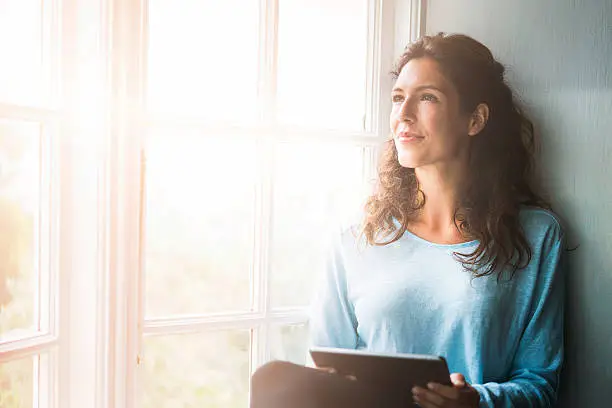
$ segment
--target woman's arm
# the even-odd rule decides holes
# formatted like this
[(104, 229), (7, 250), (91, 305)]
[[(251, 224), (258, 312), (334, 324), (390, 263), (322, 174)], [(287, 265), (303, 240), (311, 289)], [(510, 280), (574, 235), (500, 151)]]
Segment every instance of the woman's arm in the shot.
[(325, 273), (316, 289), (310, 312), (310, 327), (311, 345), (325, 347), (333, 347), (353, 349), (357, 347), (357, 323), (352, 305), (348, 298), (347, 289), (347, 277), (342, 253), (341, 236), (338, 236), (328, 254)]
[(545, 408), (552, 407), (556, 402), (559, 383), (559, 376), (563, 361), (564, 345), (563, 341), (564, 279), (563, 252), (565, 247), (563, 233), (558, 230), (555, 239), (540, 264), (535, 296), (531, 310), (529, 322), (521, 338), (512, 366), (508, 381), (500, 383), (473, 384), (480, 394), (480, 407), (538, 407)]

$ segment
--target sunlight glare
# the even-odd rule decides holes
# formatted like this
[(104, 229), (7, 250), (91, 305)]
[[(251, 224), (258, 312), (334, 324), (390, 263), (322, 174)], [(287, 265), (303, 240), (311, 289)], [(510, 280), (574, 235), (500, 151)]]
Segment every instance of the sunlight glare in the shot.
[(40, 0), (0, 0), (0, 54), (2, 61), (0, 65), (0, 102), (16, 103), (21, 105), (38, 104), (43, 101), (42, 42), (42, 13)]

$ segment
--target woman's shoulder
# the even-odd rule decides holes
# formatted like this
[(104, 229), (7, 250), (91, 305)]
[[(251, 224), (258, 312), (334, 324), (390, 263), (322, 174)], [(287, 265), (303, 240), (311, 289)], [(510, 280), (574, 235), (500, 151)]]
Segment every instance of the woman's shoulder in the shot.
[(559, 240), (563, 238), (565, 234), (563, 225), (559, 217), (551, 210), (539, 207), (527, 206), (522, 206), (519, 215), (521, 225), (527, 238), (532, 241), (541, 241), (546, 238), (555, 240)]
[(346, 213), (339, 216), (333, 217), (331, 222), (327, 226), (325, 235), (330, 242), (328, 242), (333, 248), (352, 246), (359, 239), (361, 230), (363, 215), (356, 212)]

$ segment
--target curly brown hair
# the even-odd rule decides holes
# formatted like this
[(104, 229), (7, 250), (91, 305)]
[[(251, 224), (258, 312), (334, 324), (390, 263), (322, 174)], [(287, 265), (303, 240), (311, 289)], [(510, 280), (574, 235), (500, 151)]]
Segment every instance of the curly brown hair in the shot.
[[(464, 254), (455, 252), (455, 256), (475, 278), (498, 272), (498, 278), (506, 267), (510, 267), (513, 274), (531, 261), (532, 251), (519, 221), (520, 206), (527, 205), (550, 209), (549, 205), (535, 192), (530, 183), (533, 165), (534, 132), (532, 124), (517, 105), (511, 89), (504, 80), (505, 67), (496, 60), (486, 46), (466, 35), (440, 33), (433, 36), (425, 36), (407, 46), (397, 62), (392, 73), (395, 79), (410, 59), (426, 57), (434, 59), (458, 92), (461, 112), (471, 114), (481, 102), (489, 106), (489, 118), (483, 130), (471, 140), (467, 179), (463, 185), (454, 215), (454, 223), (462, 235), (478, 241), (478, 246), (472, 253)], [(369, 245), (387, 245), (399, 239), (406, 231), (408, 225), (425, 205), (426, 197), (420, 188), (414, 169), (400, 166), (394, 141), (390, 139), (384, 147), (378, 171), (377, 190), (367, 199), (361, 232)]]

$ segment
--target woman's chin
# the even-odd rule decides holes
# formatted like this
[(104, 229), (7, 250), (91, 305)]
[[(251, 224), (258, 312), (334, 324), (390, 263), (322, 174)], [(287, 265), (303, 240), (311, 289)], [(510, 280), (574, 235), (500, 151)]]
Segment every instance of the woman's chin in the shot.
[(418, 160), (415, 158), (408, 155), (404, 155), (400, 154), (398, 156), (398, 161), (401, 166), (407, 168), (414, 168), (418, 167)]

